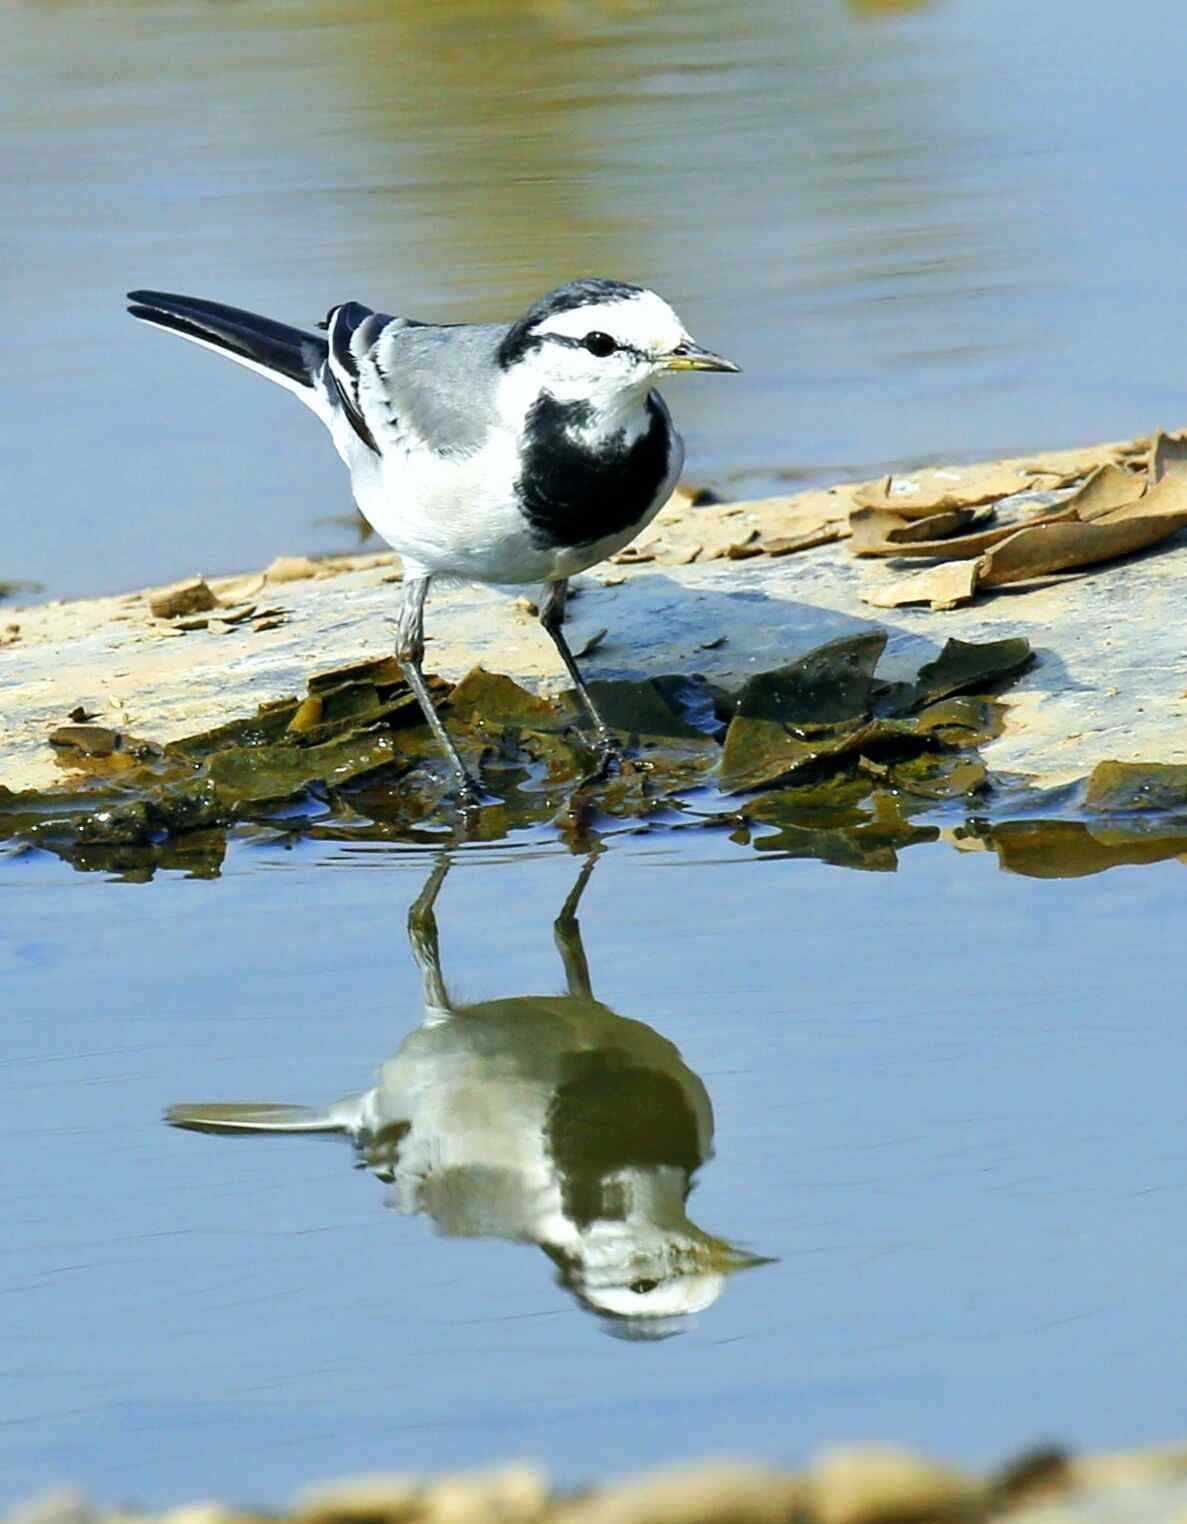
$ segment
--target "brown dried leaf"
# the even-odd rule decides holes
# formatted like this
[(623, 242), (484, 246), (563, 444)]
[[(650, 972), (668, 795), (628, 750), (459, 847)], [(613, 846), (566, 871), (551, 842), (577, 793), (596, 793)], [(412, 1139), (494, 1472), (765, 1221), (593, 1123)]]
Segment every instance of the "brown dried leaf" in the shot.
[(871, 556), (883, 556), (895, 553), (897, 547), (888, 539), (891, 532), (908, 524), (910, 520), (899, 514), (877, 508), (857, 508), (850, 516), (850, 525), (852, 537), (851, 551), (858, 557)]
[(761, 546), (762, 551), (769, 556), (775, 558), (837, 541), (848, 536), (848, 527), (838, 522), (825, 525), (814, 531), (792, 536), (781, 536), (763, 540)]
[(895, 544), (914, 543), (947, 538), (966, 526), (992, 518), (993, 504), (986, 504), (977, 508), (963, 507), (949, 509), (922, 519), (909, 520), (897, 526), (888, 526), (886, 538)]
[(1180, 474), (1187, 473), (1187, 433), (1169, 435), (1159, 431), (1154, 439), (1150, 457), (1149, 474), (1151, 484), (1155, 484), (1168, 474)]
[(1143, 497), (1099, 512), (1091, 522), (1076, 521), (1041, 525), (1023, 529), (987, 553), (978, 564), (978, 582), (991, 587), (1130, 554), (1162, 540), (1187, 526), (1187, 475), (1172, 474), (1165, 477)]
[(1066, 510), (1072, 510), (1076, 518), (1084, 522), (1090, 522), (1139, 500), (1147, 490), (1147, 481), (1144, 475), (1136, 474), (1115, 465), (1106, 465), (1094, 472), (1079, 490), (1061, 506)]
[(1061, 479), (1053, 475), (1033, 473), (1022, 468), (1017, 461), (1003, 461), (965, 467), (945, 467), (931, 468), (866, 484), (856, 493), (858, 506), (881, 509), (912, 519), (921, 519), (955, 508), (975, 506), (1028, 490), (1058, 486)]
[(951, 609), (972, 600), (978, 581), (979, 562), (965, 559), (947, 562), (887, 584), (882, 584), (861, 593), (862, 600), (876, 607), (891, 608), (926, 602), (935, 610)]
[(218, 606), (218, 599), (204, 579), (200, 576), (187, 579), (149, 594), (149, 610), (156, 618), (172, 618), (209, 611)]
[(321, 698), (315, 694), (311, 694), (301, 702), (287, 727), (287, 734), (299, 734), (312, 730), (322, 722), (323, 710), (323, 703)]
[(909, 518), (923, 517), (948, 508), (974, 506), (1027, 490), (1047, 490), (1070, 484), (1105, 465), (1132, 462), (1149, 451), (1149, 440), (1107, 443), (1082, 449), (1046, 453), (960, 467), (927, 468), (861, 485), (854, 497), (859, 506), (887, 509)]
[(308, 579), (318, 576), (320, 569), (317, 563), (305, 556), (290, 556), (282, 555), (275, 558), (265, 570), (264, 575), (267, 581), (274, 584)]
[[(915, 558), (941, 558), (952, 561), (974, 559), (993, 546), (1011, 537), (1024, 527), (1034, 524), (1058, 523), (1075, 517), (1075, 509), (1062, 505), (1057, 508), (1042, 511), (1030, 519), (954, 537), (950, 539), (910, 543), (876, 542), (867, 530), (862, 535), (863, 550), (857, 551), (857, 514), (853, 515), (855, 553), (868, 556)], [(874, 513), (876, 510), (860, 510), (861, 513)]]

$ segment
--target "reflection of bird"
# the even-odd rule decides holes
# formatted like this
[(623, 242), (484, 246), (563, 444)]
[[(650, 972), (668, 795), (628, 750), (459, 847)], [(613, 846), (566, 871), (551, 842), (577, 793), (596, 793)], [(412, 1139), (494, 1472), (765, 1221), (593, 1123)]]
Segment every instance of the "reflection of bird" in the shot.
[(574, 911), (594, 861), (589, 859), (555, 926), (567, 981), (566, 995), (519, 997), (453, 1007), (442, 976), (433, 904), (448, 866), (442, 859), (409, 915), (409, 933), (424, 985), (425, 1019), (382, 1068), (376, 1087), (323, 1108), (262, 1104), (185, 1104), (169, 1107), (166, 1118), (176, 1126), (219, 1133), (279, 1132), (348, 1134), (362, 1164), (391, 1185), (389, 1204), (402, 1213), (427, 1213), (444, 1236), (495, 1237), (539, 1245), (557, 1265), (559, 1282), (615, 1332), (652, 1338), (680, 1331), (684, 1317), (716, 1301), (730, 1271), (765, 1262), (703, 1232), (684, 1210), (694, 1172), (711, 1153), (712, 1113), (707, 1091), (671, 1043), (643, 1023), (620, 1017), (594, 998)]
[(441, 327), (379, 313), (352, 301), (330, 309), (323, 337), (214, 302), (151, 291), (130, 292), (132, 315), (219, 351), (291, 390), (323, 420), (350, 472), (355, 499), (367, 519), (402, 555), (405, 575), (397, 654), (468, 802), (479, 796), (431, 703), (422, 672), (424, 599), (434, 575), (500, 585), (546, 584), (540, 615), (593, 721), (603, 767), (615, 756), (615, 743), (595, 707), (561, 631), (567, 578), (618, 551), (648, 523), (672, 492), (683, 462), (683, 444), (653, 383), (665, 372), (738, 368), (694, 344), (669, 305), (649, 289), (589, 278), (572, 282), (541, 298), (514, 324)]

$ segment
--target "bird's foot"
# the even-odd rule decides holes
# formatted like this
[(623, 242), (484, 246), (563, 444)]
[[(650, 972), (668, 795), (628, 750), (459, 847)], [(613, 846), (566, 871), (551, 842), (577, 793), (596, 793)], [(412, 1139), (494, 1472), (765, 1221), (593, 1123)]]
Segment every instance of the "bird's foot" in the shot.
[(621, 772), (625, 756), (625, 751), (618, 739), (610, 731), (598, 731), (594, 745), (594, 765), (581, 780), (579, 787), (583, 788), (604, 782), (615, 772)]
[(495, 797), (484, 788), (480, 781), (466, 770), (455, 776), (453, 794), (458, 807), (464, 812), (474, 811), (497, 801)]

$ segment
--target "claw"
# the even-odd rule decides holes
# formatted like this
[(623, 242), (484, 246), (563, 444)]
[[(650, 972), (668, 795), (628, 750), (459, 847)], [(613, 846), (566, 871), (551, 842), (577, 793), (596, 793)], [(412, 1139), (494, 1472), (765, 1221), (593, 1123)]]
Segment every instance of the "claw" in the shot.
[(583, 788), (604, 782), (616, 770), (621, 771), (625, 756), (624, 749), (616, 737), (608, 731), (599, 734), (594, 747), (595, 759), (595, 766), (581, 778), (578, 788)]
[(476, 778), (467, 772), (456, 779), (455, 796), (458, 807), (464, 812), (474, 811), (493, 803), (498, 802), (496, 797), (488, 792)]

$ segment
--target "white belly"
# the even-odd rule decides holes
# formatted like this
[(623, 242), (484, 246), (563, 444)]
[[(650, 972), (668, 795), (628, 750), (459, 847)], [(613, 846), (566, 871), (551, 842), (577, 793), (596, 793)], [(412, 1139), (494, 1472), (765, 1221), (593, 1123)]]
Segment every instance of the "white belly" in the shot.
[(352, 486), (358, 507), (371, 525), (401, 556), (407, 577), (436, 576), (506, 586), (552, 582), (571, 576), (617, 553), (647, 525), (671, 495), (683, 465), (683, 444), (673, 429), (669, 473), (646, 512), (625, 530), (573, 547), (540, 546), (522, 513), (511, 486), (520, 474), (516, 442), (507, 434), (496, 435), (485, 449), (468, 459), (450, 459), (424, 452), (377, 457), (354, 436), (334, 440), (351, 470)]

